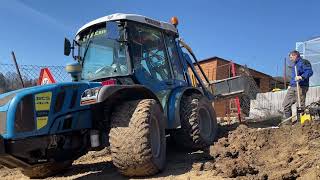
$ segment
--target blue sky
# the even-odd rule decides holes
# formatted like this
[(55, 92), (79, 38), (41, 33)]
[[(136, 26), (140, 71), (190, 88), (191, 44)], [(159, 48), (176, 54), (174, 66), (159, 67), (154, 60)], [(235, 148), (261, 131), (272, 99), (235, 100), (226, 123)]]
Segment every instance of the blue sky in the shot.
[(148, 0), (110, 0), (106, 1), (96, 0), (81, 0), (73, 1), (57, 0), (53, 1), (45, 0), (0, 0), (0, 63), (12, 63), (10, 52), (14, 50), (20, 64), (57, 65), (63, 65), (72, 61), (72, 58), (63, 56), (63, 41), (64, 37), (72, 38), (77, 29), (86, 23), (102, 16), (119, 12), (140, 14), (164, 21), (168, 21), (173, 16), (178, 16), (180, 23), (178, 27), (180, 34), (185, 41), (190, 44), (199, 59), (203, 59), (214, 56), (218, 56), (242, 64), (246, 64), (250, 67), (272, 75), (281, 75), (283, 60), (287, 55), (289, 51), (295, 48), (295, 42), (307, 40), (313, 37), (320, 36), (320, 15), (319, 10), (320, 4), (319, 0), (220, 0), (175, 1), (171, 0), (152, 1)]

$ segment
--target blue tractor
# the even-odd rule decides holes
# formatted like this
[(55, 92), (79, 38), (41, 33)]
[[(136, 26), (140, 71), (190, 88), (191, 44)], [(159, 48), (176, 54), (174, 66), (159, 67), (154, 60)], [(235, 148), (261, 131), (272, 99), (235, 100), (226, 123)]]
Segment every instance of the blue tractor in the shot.
[[(213, 143), (217, 132), (217, 124), (215, 112), (212, 106), (213, 96), (208, 89), (208, 80), (199, 66), (201, 72), (207, 82), (203, 82), (197, 72), (189, 55), (197, 62), (192, 51), (179, 37), (176, 18), (172, 18), (173, 24), (159, 21), (144, 16), (129, 14), (113, 14), (92, 21), (80, 28), (72, 42), (65, 38), (64, 55), (72, 55), (76, 62), (66, 66), (66, 70), (70, 73), (73, 81), (21, 89), (0, 95), (0, 164), (9, 168), (20, 168), (25, 175), (34, 178), (47, 177), (59, 172), (72, 164), (74, 160), (90, 151), (100, 150), (106, 147), (110, 146), (113, 163), (121, 173), (127, 176), (143, 176), (155, 174), (165, 168), (166, 154), (166, 138), (169, 134), (179, 146), (189, 149), (202, 149)], [(192, 85), (190, 72), (194, 74), (197, 79), (197, 83)]]

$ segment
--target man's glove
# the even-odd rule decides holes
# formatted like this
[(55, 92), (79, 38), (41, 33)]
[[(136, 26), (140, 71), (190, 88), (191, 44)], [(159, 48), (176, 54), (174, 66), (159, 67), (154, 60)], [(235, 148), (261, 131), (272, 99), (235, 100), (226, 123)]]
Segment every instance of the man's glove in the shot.
[(295, 81), (299, 81), (303, 79), (302, 76), (296, 76), (295, 79)]

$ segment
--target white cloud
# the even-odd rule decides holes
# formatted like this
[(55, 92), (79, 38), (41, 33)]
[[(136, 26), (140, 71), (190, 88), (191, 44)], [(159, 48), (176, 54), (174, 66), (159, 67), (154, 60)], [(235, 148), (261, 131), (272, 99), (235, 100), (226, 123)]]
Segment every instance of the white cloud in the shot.
[(32, 7), (27, 5), (19, 0), (13, 0), (9, 1), (6, 1), (8, 6), (6, 7), (15, 13), (18, 13), (23, 15), (23, 17), (28, 17), (32, 18), (30, 20), (42, 21), (43, 22), (49, 24), (55, 28), (63, 31), (67, 31), (71, 29), (70, 27), (59, 20), (52, 17), (45, 13), (35, 9), (35, 8)]

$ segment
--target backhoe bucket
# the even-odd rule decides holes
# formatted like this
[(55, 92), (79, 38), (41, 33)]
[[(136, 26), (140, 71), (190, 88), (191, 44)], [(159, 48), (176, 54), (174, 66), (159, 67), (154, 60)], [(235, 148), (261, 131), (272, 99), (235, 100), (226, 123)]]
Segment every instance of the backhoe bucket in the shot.
[(242, 96), (243, 95), (249, 91), (249, 86), (244, 76), (234, 76), (236, 77), (232, 77), (220, 80), (212, 81), (210, 81), (208, 88), (214, 96), (216, 101), (217, 100), (226, 99), (238, 96)]

